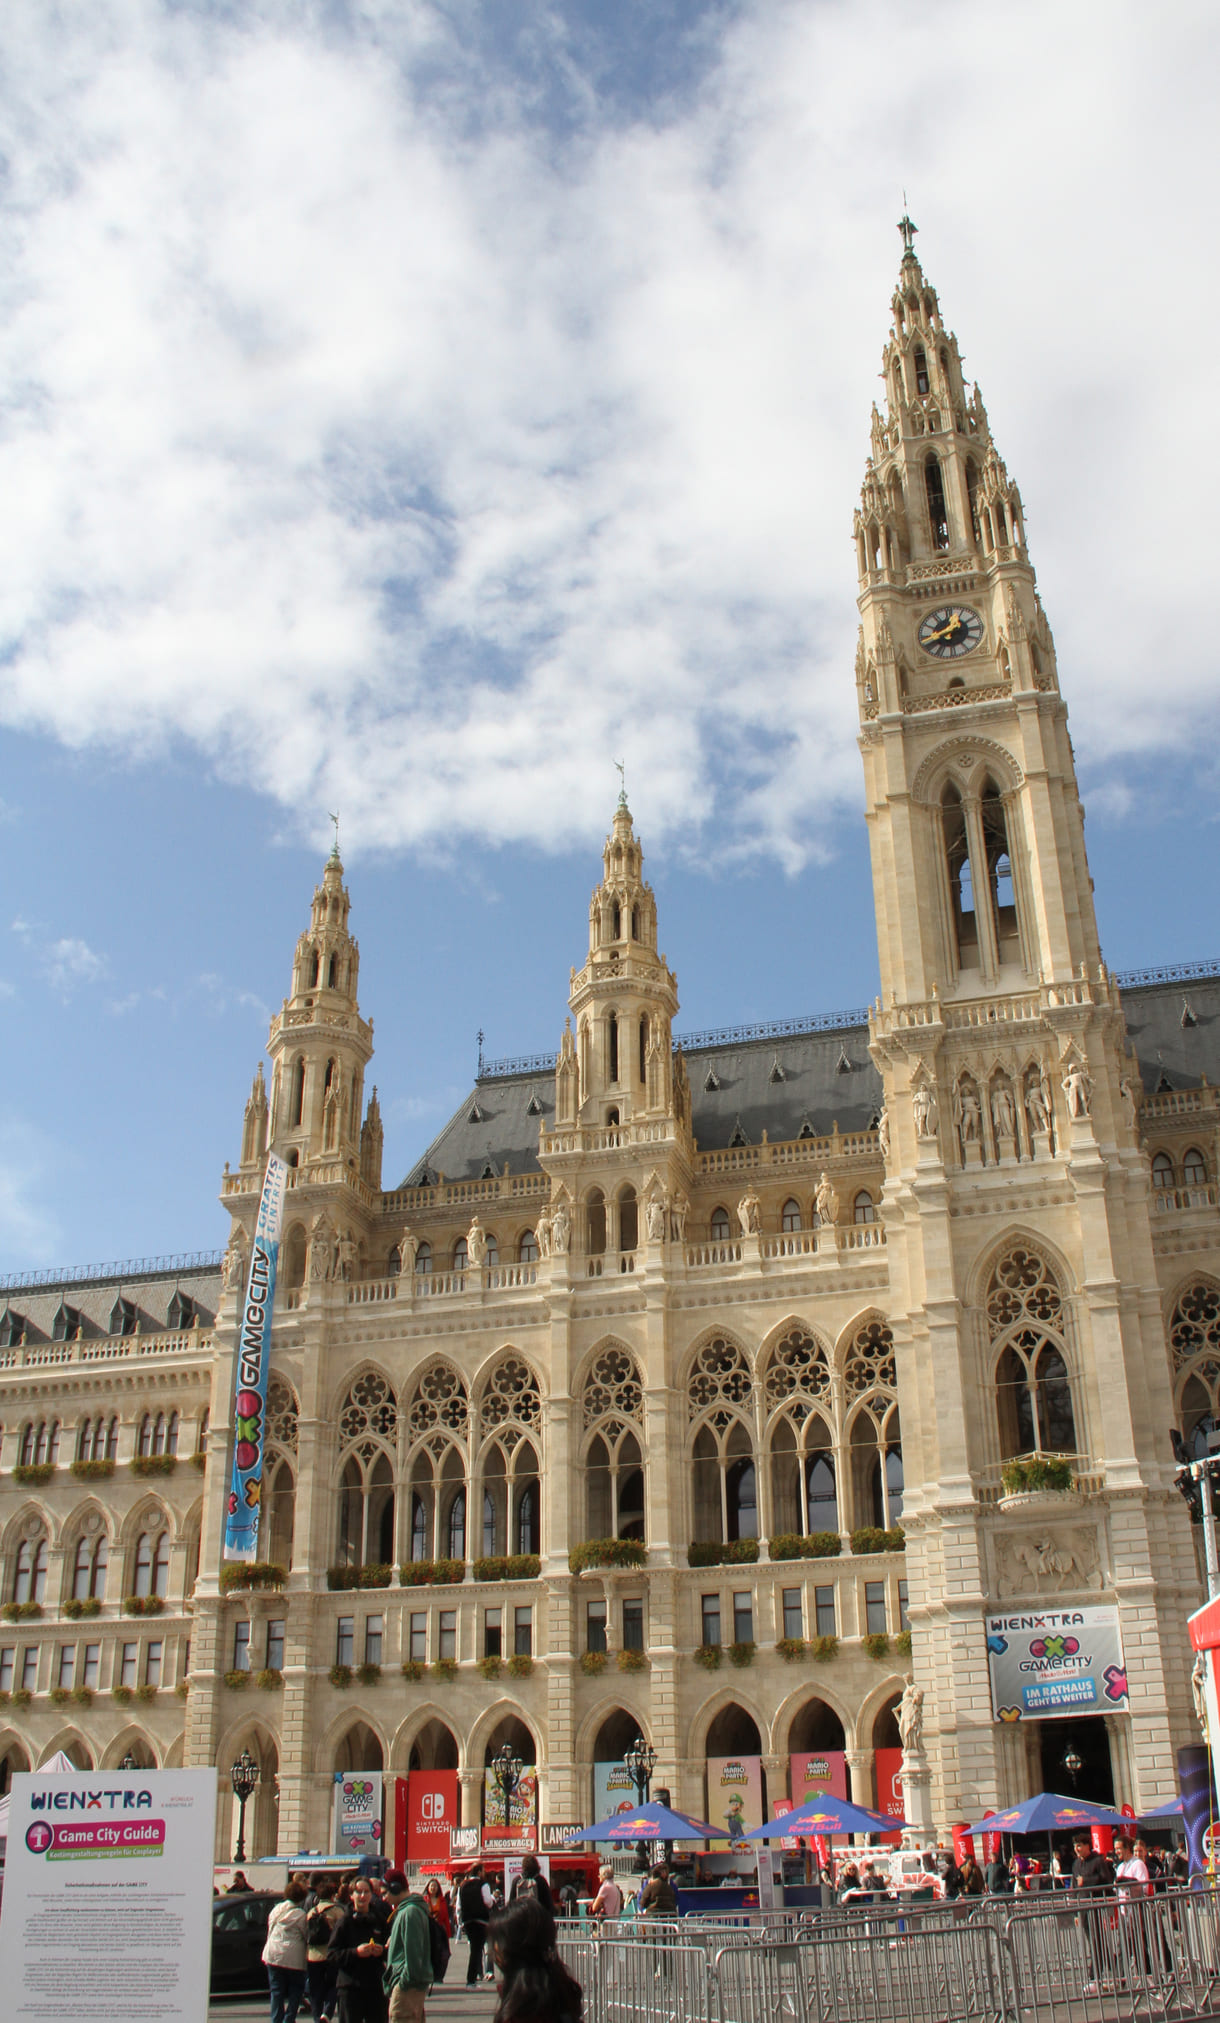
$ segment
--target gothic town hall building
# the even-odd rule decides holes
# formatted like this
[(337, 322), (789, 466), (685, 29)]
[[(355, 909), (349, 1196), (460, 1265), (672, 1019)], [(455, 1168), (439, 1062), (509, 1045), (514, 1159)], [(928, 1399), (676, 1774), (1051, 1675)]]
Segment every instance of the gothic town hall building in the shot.
[[(885, 1798), (905, 1675), (922, 1687), (925, 1819), (935, 1831), (1064, 1781), (1071, 1752), (1082, 1789), (1146, 1811), (1176, 1795), (1175, 1750), (1195, 1739), (1184, 1618), (1202, 1599), (1195, 1533), (1175, 1487), (1169, 1428), (1199, 1443), (1220, 1419), (1220, 970), (1204, 965), (1117, 978), (1101, 958), (1060, 670), (1025, 539), (1023, 508), (907, 232), (854, 534), (861, 618), (855, 669), (881, 985), (869, 1012), (673, 1038), (678, 998), (630, 809), (619, 799), (554, 1054), (483, 1066), (471, 1095), (399, 1186), (383, 1186), (379, 1115), (342, 862), (326, 863), (222, 1185), (227, 1251), (104, 1275), (14, 1279), (0, 1291), (0, 1757), (5, 1778), (63, 1746), (82, 1765), (209, 1763), (222, 1767), (218, 1855), (232, 1845), (227, 1765), (247, 1745), (262, 1769), (250, 1821), (253, 1854), (326, 1846), (335, 1770), (457, 1770), (465, 1823), (482, 1823), (486, 1766), (506, 1740), (536, 1772), (540, 1823), (591, 1819), (596, 1771), (642, 1734), (676, 1805), (706, 1814), (708, 1758), (756, 1756), (768, 1816), (803, 1752), (842, 1753), (847, 1789), (866, 1803)], [(268, 1148), (291, 1166), (275, 1325), (259, 1552), (268, 1585), (232, 1588), (220, 1551), (232, 1440), (237, 1306)], [(1125, 1691), (1084, 1711), (1012, 1719), (989, 1677), (988, 1618), (1052, 1611), (1110, 1623)]]

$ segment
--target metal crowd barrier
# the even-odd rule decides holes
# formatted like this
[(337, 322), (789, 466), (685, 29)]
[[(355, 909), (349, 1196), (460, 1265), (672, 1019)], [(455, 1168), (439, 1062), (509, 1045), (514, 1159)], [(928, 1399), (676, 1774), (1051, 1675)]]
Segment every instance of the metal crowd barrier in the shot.
[(571, 1936), (560, 1926), (561, 1953), (584, 1989), (586, 2023), (1163, 2023), (1190, 2023), (1220, 2015), (1220, 1895), (1180, 1890), (1148, 1897), (1059, 1895), (1023, 1900), (996, 1898), (914, 1905), (892, 1904), (753, 1914), (749, 1929), (717, 1919), (623, 1922)]

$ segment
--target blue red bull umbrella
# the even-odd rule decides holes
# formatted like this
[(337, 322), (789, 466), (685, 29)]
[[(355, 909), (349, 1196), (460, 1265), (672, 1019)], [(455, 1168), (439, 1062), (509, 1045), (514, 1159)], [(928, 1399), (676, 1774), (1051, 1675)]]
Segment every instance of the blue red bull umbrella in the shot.
[(718, 1827), (656, 1802), (649, 1803), (616, 1813), (583, 1829), (579, 1834), (571, 1836), (571, 1842), (634, 1842), (644, 1840), (662, 1840), (667, 1841), (725, 1839), (731, 1838), (724, 1826)]
[(773, 1821), (751, 1830), (743, 1836), (746, 1840), (820, 1836), (829, 1837), (857, 1833), (883, 1833), (899, 1831), (909, 1824), (904, 1819), (879, 1812), (824, 1793), (812, 1798)]
[(991, 1815), (966, 1829), (972, 1834), (1002, 1834), (1017, 1835), (1088, 1829), (1097, 1824), (1129, 1830), (1133, 1822), (1128, 1816), (1110, 1806), (1048, 1792), (1043, 1792), (1012, 1808)]

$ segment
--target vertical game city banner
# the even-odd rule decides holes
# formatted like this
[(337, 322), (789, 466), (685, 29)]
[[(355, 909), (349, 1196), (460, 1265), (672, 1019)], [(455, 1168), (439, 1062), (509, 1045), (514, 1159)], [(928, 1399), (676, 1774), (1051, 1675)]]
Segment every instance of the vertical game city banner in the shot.
[(227, 1506), (224, 1546), (224, 1559), (251, 1562), (257, 1560), (263, 1473), (266, 1406), (278, 1247), (281, 1234), (288, 1167), (285, 1161), (269, 1153), (258, 1214), (248, 1280), (241, 1312), (235, 1370), (234, 1448), (231, 1484)]

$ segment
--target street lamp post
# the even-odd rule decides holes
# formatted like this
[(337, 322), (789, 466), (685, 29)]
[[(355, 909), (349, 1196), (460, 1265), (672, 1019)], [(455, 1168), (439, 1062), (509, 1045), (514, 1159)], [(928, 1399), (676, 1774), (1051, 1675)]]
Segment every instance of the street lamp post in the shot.
[(507, 1741), (492, 1762), (493, 1773), (502, 1797), (506, 1838), (510, 1821), (510, 1808), (511, 1800), (521, 1780), (523, 1769), (522, 1761), (514, 1753)]
[[(635, 1787), (637, 1804), (642, 1806), (649, 1801), (651, 1780), (656, 1761), (656, 1751), (644, 1742), (643, 1737), (638, 1735), (624, 1757), (624, 1766)], [(637, 1842), (637, 1867), (645, 1872), (649, 1866), (647, 1842), (642, 1839)]]
[(241, 1755), (231, 1767), (231, 1780), (233, 1791), (239, 1806), (239, 1819), (237, 1843), (233, 1859), (237, 1865), (246, 1860), (244, 1840), (245, 1812), (247, 1804), (259, 1781), (259, 1766), (247, 1749), (243, 1749)]

